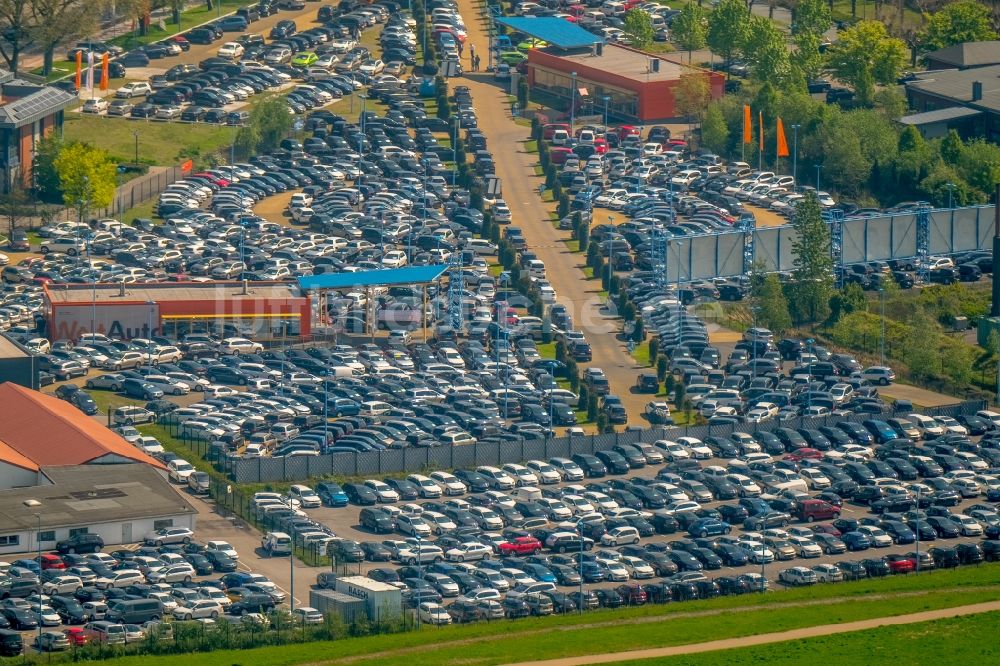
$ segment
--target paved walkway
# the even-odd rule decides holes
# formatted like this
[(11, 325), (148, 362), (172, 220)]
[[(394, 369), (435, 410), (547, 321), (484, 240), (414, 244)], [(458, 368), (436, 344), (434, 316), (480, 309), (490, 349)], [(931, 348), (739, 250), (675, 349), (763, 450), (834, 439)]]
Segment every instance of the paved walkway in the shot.
[[(569, 233), (556, 230), (548, 215), (554, 207), (541, 201), (538, 188), (544, 181), (533, 173), (538, 155), (525, 152), (523, 142), (529, 139), (530, 128), (514, 123), (506, 93), (495, 84), (490, 73), (480, 72), (450, 80), (450, 86), (465, 85), (471, 89), (480, 127), (487, 137), (489, 149), (496, 155), (497, 175), (502, 181), (503, 197), (511, 208), (514, 225), (523, 229), (529, 245), (545, 264), (547, 276), (557, 293), (557, 301), (570, 308), (576, 328), (583, 330), (593, 349), (593, 361), (586, 365), (605, 369), (614, 392), (621, 396), (632, 421), (639, 417), (649, 397), (629, 392), (640, 370), (619, 338), (621, 322), (605, 313), (599, 294), (601, 287), (599, 280), (585, 280), (581, 270), (585, 260), (584, 255), (571, 253), (562, 241), (569, 238)], [(475, 45), (485, 67), (488, 37), (478, 4), (472, 0), (458, 0), (459, 9), (466, 23), (468, 35), (466, 44)]]
[(674, 656), (738, 648), (867, 630), (880, 627), (912, 624), (947, 618), (959, 617), (989, 612), (1000, 611), (1000, 600), (957, 607), (837, 624), (821, 625), (812, 627), (677, 646), (580, 656), (548, 660), (520, 662), (506, 666), (578, 666), (584, 664), (600, 664), (647, 659), (656, 659)]

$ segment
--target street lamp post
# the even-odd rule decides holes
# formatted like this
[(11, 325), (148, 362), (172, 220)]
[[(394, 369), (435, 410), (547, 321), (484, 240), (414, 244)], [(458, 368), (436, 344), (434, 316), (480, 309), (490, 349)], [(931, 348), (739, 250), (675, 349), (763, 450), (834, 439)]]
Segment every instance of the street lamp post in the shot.
[(881, 315), (880, 348), (880, 365), (885, 366), (885, 291), (884, 278), (880, 278), (880, 284), (879, 288), (880, 298)]
[(579, 610), (581, 614), (584, 609), (584, 597), (583, 586), (584, 582), (583, 575), (583, 555), (585, 543), (582, 528), (578, 525), (580, 540), (580, 544), (578, 561), (579, 575), (580, 580), (579, 585)]
[[(808, 375), (807, 398), (807, 409), (811, 407), (811, 394), (812, 372), (812, 362), (810, 358), (808, 366)], [(811, 357), (814, 339), (810, 338), (806, 340), (807, 349)]]
[(148, 367), (152, 368), (152, 340), (154, 328), (153, 327), (153, 316), (156, 303), (154, 301), (148, 300), (146, 303), (148, 307), (148, 336), (149, 336), (147, 344), (147, 363)]
[(453, 134), (452, 138), (453, 154), (453, 187), (457, 187), (457, 179), (458, 163), (457, 158), (458, 136), (459, 125), (460, 121), (457, 115), (453, 119)]
[(611, 98), (608, 94), (603, 97), (605, 107), (604, 110), (604, 131), (607, 135), (608, 127), (608, 108), (609, 102)]
[(944, 185), (948, 190), (948, 208), (951, 209), (953, 208), (953, 194), (956, 187), (955, 183), (948, 182)]
[[(919, 550), (920, 538), (920, 532), (919, 530), (921, 526), (920, 519), (917, 517), (914, 523), (916, 526), (914, 530), (915, 534), (915, 551), (916, 555), (915, 568), (915, 574), (919, 574), (920, 570), (920, 554)], [(921, 495), (921, 489), (919, 484), (916, 489), (917, 497), (917, 509), (919, 512)]]
[(800, 126), (799, 124), (792, 124), (793, 134), (793, 153), (792, 157), (793, 163), (793, 177), (794, 185), (798, 187), (797, 172), (797, 158), (798, 154), (797, 145), (797, 137)]
[[(22, 502), (24, 506), (35, 511), (33, 514), (37, 521), (37, 525), (35, 537), (37, 554), (37, 562), (41, 567), (41, 556), (42, 552), (40, 535), (41, 535), (42, 514), (40, 509), (42, 502), (35, 499), (27, 499)], [(39, 647), (41, 643), (42, 625), (41, 617), (42, 611), (42, 595), (39, 589), (38, 600), (38, 633)]]
[(577, 74), (574, 70), (571, 74), (571, 93), (570, 116), (570, 135), (575, 137), (575, 106), (576, 84)]
[(822, 168), (822, 164), (815, 165), (816, 171), (816, 189), (818, 194), (820, 188), (820, 172)]
[[(612, 278), (614, 255), (614, 238), (609, 238), (610, 242), (608, 260), (607, 283), (607, 307), (610, 313), (612, 301), (612, 295), (611, 291), (612, 285)], [(608, 217), (609, 223), (613, 225), (614, 217), (609, 215)]]
[(363, 144), (365, 136), (366, 103), (368, 97), (362, 93), (357, 96), (362, 100), (362, 106), (360, 118), (361, 136), (359, 139), (359, 154), (363, 155)]
[[(291, 545), (289, 557), (290, 582), (289, 599), (290, 611), (294, 611), (295, 607), (295, 599), (294, 595), (295, 591), (294, 565), (295, 557), (295, 527), (291, 525), (291, 534), (289, 535), (291, 538)], [(291, 497), (288, 497), (288, 503), (289, 509), (294, 510)]]
[(138, 130), (134, 130), (133, 133), (135, 149), (134, 158), (134, 163), (137, 168), (138, 164), (139, 138), (140, 133)]

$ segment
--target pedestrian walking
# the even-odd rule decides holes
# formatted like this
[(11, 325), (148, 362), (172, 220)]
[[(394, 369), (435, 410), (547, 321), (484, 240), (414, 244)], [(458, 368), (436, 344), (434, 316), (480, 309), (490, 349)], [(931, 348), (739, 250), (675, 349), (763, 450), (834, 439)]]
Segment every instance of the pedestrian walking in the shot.
[(480, 67), (481, 59), (478, 53), (475, 57), (474, 68), (475, 71), (479, 71)]
[(470, 44), (470, 64), (475, 71), (476, 56), (474, 44)]

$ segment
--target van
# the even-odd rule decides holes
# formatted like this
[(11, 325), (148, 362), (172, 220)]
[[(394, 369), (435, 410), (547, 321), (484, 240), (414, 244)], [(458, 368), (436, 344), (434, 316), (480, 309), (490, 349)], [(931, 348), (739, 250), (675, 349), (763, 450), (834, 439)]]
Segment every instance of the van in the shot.
[(5, 656), (17, 656), (22, 654), (23, 650), (23, 641), (20, 632), (5, 629), (0, 629), (0, 655)]
[(158, 600), (154, 599), (124, 599), (112, 603), (106, 615), (107, 620), (119, 623), (140, 624), (161, 619), (164, 614), (163, 604)]
[(526, 266), (529, 277), (537, 279), (545, 279), (545, 264), (539, 259), (533, 259), (528, 261)]
[(291, 538), (288, 534), (281, 532), (269, 532), (262, 541), (262, 548), (269, 557), (290, 555), (292, 551), (292, 542)]
[(840, 511), (837, 507), (822, 500), (816, 499), (805, 499), (798, 503), (796, 510), (796, 515), (799, 519), (808, 522), (813, 522), (817, 520), (826, 520), (837, 519), (840, 515)]

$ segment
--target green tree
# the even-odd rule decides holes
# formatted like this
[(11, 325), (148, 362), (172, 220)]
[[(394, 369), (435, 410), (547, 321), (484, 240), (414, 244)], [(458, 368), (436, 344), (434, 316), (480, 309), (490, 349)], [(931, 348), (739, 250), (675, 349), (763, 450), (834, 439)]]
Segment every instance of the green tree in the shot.
[(58, 135), (54, 134), (41, 140), (36, 144), (33, 169), (36, 196), (49, 203), (56, 203), (61, 201), (60, 184), (59, 175), (55, 168), (55, 161), (63, 145), (63, 141)]
[(907, 60), (907, 46), (902, 40), (890, 36), (884, 24), (876, 21), (862, 21), (840, 33), (840, 38), (829, 50), (830, 66), (836, 77), (850, 84), (854, 89), (860, 102), (864, 104), (871, 104), (876, 84), (889, 85), (894, 84)]
[(812, 323), (824, 320), (829, 312), (829, 302), (833, 287), (833, 266), (829, 228), (822, 218), (820, 202), (813, 192), (807, 192), (797, 205), (792, 220), (792, 225), (797, 235), (792, 247), (794, 262), (792, 281), (789, 287), (789, 299), (793, 321), (797, 324)]
[(780, 281), (775, 273), (764, 273), (755, 271), (751, 280), (751, 306), (754, 307), (757, 323), (778, 335), (791, 328), (791, 318), (788, 301), (784, 292)]
[(632, 9), (626, 13), (624, 23), (622, 30), (629, 37), (631, 45), (640, 50), (648, 48), (653, 42), (655, 33), (650, 15), (644, 11), (636, 9)]
[(708, 26), (704, 10), (696, 4), (690, 3), (683, 7), (680, 13), (676, 15), (672, 24), (670, 33), (672, 41), (681, 49), (688, 52), (688, 61), (691, 62), (691, 51), (705, 48), (707, 41)]
[(833, 22), (830, 6), (827, 0), (799, 0), (795, 3), (792, 13), (793, 18), (792, 29), (794, 35), (809, 33), (816, 35), (822, 35), (830, 28)]
[(699, 71), (690, 71), (682, 74), (674, 91), (675, 110), (690, 122), (701, 119), (711, 100), (711, 92), (707, 76)]
[(997, 40), (997, 34), (993, 28), (990, 9), (974, 0), (962, 0), (964, 1), (946, 4), (933, 13), (925, 14), (926, 27), (922, 37), (922, 42), (926, 49), (934, 50), (966, 42)]
[(813, 32), (800, 32), (795, 35), (794, 40), (797, 49), (789, 56), (791, 67), (801, 78), (806, 83), (817, 79), (822, 71), (825, 59), (820, 50), (823, 37)]
[(749, 33), (751, 15), (747, 4), (742, 0), (721, 0), (710, 13), (707, 37), (707, 42), (712, 51), (728, 63), (738, 54), (741, 53)]
[(961, 155), (958, 165), (958, 170), (972, 187), (987, 195), (991, 195), (995, 186), (1000, 180), (1000, 147), (983, 139), (976, 139), (966, 143)]
[(951, 129), (944, 138), (941, 143), (939, 151), (942, 158), (947, 164), (954, 165), (959, 163), (965, 146), (963, 140), (955, 129)]
[(716, 154), (724, 155), (728, 152), (729, 136), (729, 129), (725, 118), (719, 105), (714, 103), (708, 106), (701, 124), (701, 144)]
[(74, 142), (63, 145), (53, 163), (53, 167), (58, 175), (63, 201), (68, 207), (75, 208), (82, 205), (83, 210), (90, 208), (104, 208), (110, 205), (113, 199), (117, 183), (117, 167), (107, 152), (84, 143)]
[(286, 102), (282, 97), (275, 95), (266, 95), (256, 100), (251, 107), (247, 127), (252, 128), (250, 137), (256, 139), (255, 151), (260, 152), (270, 152), (277, 148), (281, 140), (285, 138), (292, 128), (293, 120)]
[(928, 175), (919, 183), (918, 192), (932, 202), (935, 206), (944, 207), (949, 205), (962, 206), (985, 202), (988, 198), (982, 193), (974, 190), (960, 175), (955, 168), (943, 162), (938, 162), (933, 167)]
[(828, 183), (841, 192), (852, 194), (858, 193), (872, 171), (873, 163), (864, 152), (860, 137), (844, 118), (844, 114), (838, 111), (831, 114), (815, 135), (807, 142), (810, 146), (809, 152), (823, 166), (824, 182)]
[(750, 66), (752, 76), (755, 80), (780, 85), (785, 82), (790, 72), (791, 62), (784, 35), (773, 22), (763, 16), (754, 16), (750, 18), (749, 27), (744, 43), (743, 53)]
[(900, 134), (898, 145), (898, 152), (894, 166), (897, 186), (904, 191), (915, 191), (921, 181), (927, 177), (937, 160), (937, 155), (914, 126), (906, 126)]

